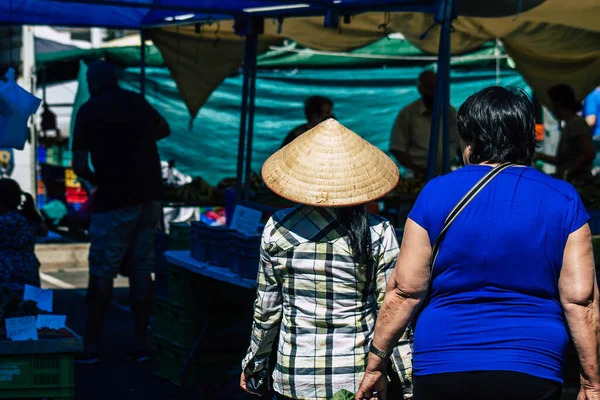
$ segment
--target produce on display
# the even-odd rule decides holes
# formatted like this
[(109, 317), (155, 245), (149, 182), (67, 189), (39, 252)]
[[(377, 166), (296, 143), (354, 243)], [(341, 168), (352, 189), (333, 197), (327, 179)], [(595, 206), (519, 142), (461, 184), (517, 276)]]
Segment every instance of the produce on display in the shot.
[[(5, 319), (9, 318), (30, 317), (47, 314), (49, 313), (38, 308), (36, 302), (32, 300), (23, 300), (22, 296), (6, 287), (0, 285), (0, 341), (7, 340), (5, 325)], [(58, 339), (71, 338), (75, 337), (72, 332), (65, 328), (58, 329), (42, 328), (38, 328), (38, 337), (45, 339)]]
[(163, 197), (164, 201), (193, 203), (204, 202), (208, 201), (212, 192), (212, 188), (205, 180), (200, 177), (197, 177), (190, 182), (181, 186), (164, 186)]
[(0, 287), (0, 325), (4, 326), (4, 321), (6, 318), (10, 318), (30, 316), (36, 316), (39, 314), (45, 314), (47, 313), (37, 308), (37, 303), (34, 301), (25, 301), (17, 294), (4, 287)]
[[(191, 182), (180, 186), (164, 185), (163, 190), (163, 201), (173, 202), (194, 203), (223, 202), (225, 199), (225, 189), (236, 187), (236, 178), (226, 178), (220, 181), (216, 187), (212, 187), (202, 177), (197, 177)], [(264, 186), (260, 176), (253, 171), (250, 178), (250, 191), (255, 192), (261, 190)]]
[(394, 188), (393, 193), (402, 194), (418, 194), (422, 190), (425, 185), (425, 181), (421, 179), (417, 179), (413, 178), (414, 179), (400, 179), (397, 186)]
[(596, 184), (586, 184), (582, 185), (576, 186), (578, 192), (584, 204), (587, 209), (598, 210), (600, 209), (600, 185)]
[[(219, 182), (213, 191), (213, 199), (223, 201), (225, 198), (225, 193), (226, 189), (230, 188), (234, 188), (236, 185), (236, 178), (230, 177), (232, 178), (225, 178)], [(252, 171), (249, 184), (250, 183), (249, 187), (251, 192), (259, 191), (265, 188), (265, 187), (261, 178), (258, 174)]]

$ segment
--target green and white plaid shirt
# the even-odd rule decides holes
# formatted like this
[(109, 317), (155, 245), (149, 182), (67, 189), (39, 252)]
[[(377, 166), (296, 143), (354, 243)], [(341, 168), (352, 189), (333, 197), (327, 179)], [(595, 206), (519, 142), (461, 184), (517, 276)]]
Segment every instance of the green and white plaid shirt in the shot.
[[(399, 251), (395, 230), (387, 220), (370, 214), (369, 221), (371, 230), (373, 263), (369, 266), (356, 266), (353, 261), (346, 231), (337, 221), (331, 209), (306, 206), (300, 206), (276, 213), (267, 223), (263, 232), (251, 344), (241, 368), (249, 374), (254, 374), (268, 367), (268, 360), (274, 340), (279, 335), (277, 366), (273, 374), (274, 390), (283, 395), (297, 399), (330, 399), (338, 390), (345, 389), (356, 392), (366, 369), (368, 349), (373, 333), (377, 313), (383, 299), (388, 278), (393, 270)], [(412, 331), (408, 331), (394, 351), (393, 359), (395, 368), (403, 382), (405, 398), (412, 398)]]

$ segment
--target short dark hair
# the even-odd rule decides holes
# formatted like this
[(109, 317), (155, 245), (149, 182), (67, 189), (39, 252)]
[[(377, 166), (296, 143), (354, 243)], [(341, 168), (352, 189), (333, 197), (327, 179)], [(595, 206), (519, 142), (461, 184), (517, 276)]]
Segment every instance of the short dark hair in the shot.
[(102, 60), (97, 60), (88, 65), (86, 76), (87, 78), (88, 84), (92, 84), (100, 87), (108, 85), (113, 85), (117, 84), (118, 80), (116, 73), (115, 67), (110, 63), (106, 61)]
[(476, 164), (484, 162), (495, 163), (509, 162), (522, 165), (530, 165), (535, 151), (535, 121), (532, 103), (527, 95), (523, 90), (515, 88), (508, 89), (500, 86), (492, 86), (475, 93), (464, 102), (459, 109), (457, 117), (458, 132), (464, 143), (471, 146), (470, 162)]
[(21, 189), (18, 183), (11, 179), (3, 178), (5, 179), (0, 179), (0, 208), (7, 210), (14, 210), (18, 208), (21, 203)]
[(578, 102), (575, 98), (575, 94), (572, 88), (565, 84), (560, 84), (550, 88), (548, 91), (548, 95), (553, 103), (557, 103), (562, 105), (575, 113), (579, 112), (582, 108), (581, 102)]
[(313, 96), (306, 99), (304, 103), (304, 108), (305, 116), (307, 120), (315, 113), (321, 112), (322, 106), (327, 105), (333, 106), (333, 101), (327, 97), (319, 96)]

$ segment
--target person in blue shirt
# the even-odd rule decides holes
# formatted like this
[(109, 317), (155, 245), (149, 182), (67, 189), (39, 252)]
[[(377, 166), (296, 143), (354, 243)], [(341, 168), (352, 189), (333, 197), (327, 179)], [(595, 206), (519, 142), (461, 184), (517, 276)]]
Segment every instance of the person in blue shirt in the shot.
[[(485, 89), (471, 96), (458, 111), (458, 131), (463, 143), (465, 167), (430, 181), (420, 194), (406, 224), (399, 257), (377, 320), (367, 371), (355, 399), (368, 399), (385, 394), (385, 358), (424, 300), (429, 296), (417, 319), (414, 333), (413, 368), (414, 400), (435, 399), (561, 399), (564, 361), (568, 342), (567, 323), (581, 363), (581, 387), (578, 399), (600, 399), (599, 336), (599, 303), (588, 217), (579, 195), (573, 186), (529, 167), (535, 150), (535, 123), (531, 104), (525, 93), (496, 86)], [(444, 237), (431, 274), (432, 245), (440, 233), (448, 214), (468, 191), (495, 166), (508, 162), (513, 164), (494, 178), (456, 218)]]
[(598, 87), (588, 95), (585, 100), (584, 105), (583, 115), (587, 123), (592, 130), (593, 136), (596, 140), (600, 140), (600, 87)]

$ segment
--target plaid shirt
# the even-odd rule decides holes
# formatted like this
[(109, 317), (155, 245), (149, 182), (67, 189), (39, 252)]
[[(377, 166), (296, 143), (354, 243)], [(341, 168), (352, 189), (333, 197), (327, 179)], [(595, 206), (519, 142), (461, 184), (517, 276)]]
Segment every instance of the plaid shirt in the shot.
[[(243, 370), (251, 375), (268, 368), (268, 361), (274, 340), (279, 335), (277, 366), (273, 374), (274, 390), (283, 395), (297, 399), (330, 399), (338, 390), (345, 389), (356, 392), (364, 374), (377, 313), (383, 299), (388, 278), (393, 270), (399, 251), (395, 230), (388, 221), (373, 215), (368, 216), (371, 230), (373, 262), (371, 266), (356, 266), (352, 259), (346, 231), (337, 221), (331, 209), (306, 206), (301, 206), (276, 213), (266, 224), (262, 238), (260, 263), (257, 280), (258, 285), (251, 342), (248, 352), (242, 363)], [(394, 351), (393, 363), (403, 382), (405, 398), (412, 398), (412, 332), (410, 328)]]

